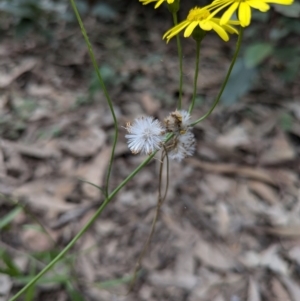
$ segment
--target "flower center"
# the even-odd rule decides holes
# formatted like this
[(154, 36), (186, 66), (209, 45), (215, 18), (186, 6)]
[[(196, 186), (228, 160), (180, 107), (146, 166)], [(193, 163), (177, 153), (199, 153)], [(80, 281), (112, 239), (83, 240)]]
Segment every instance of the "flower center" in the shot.
[(210, 12), (206, 9), (202, 9), (198, 7), (196, 7), (190, 10), (188, 15), (187, 18), (188, 21), (202, 21), (208, 18), (210, 14)]
[(147, 142), (149, 140), (152, 135), (153, 137), (153, 135), (150, 129), (145, 129), (143, 133), (143, 137)]

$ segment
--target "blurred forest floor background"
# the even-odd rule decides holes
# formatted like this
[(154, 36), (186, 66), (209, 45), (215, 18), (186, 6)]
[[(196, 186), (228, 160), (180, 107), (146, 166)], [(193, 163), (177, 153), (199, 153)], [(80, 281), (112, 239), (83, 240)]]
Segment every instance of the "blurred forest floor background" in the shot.
[[(158, 160), (154, 160), (119, 193), (92, 227), (61, 262), (24, 296), (24, 300), (53, 301), (108, 300), (237, 301), (300, 301), (300, 159), (300, 75), (299, 2), (290, 8), (277, 7), (266, 14), (254, 14), (251, 26), (246, 29), (242, 50), (222, 101), (212, 115), (194, 129), (197, 140), (197, 150), (194, 157), (170, 164), (170, 187), (153, 239), (132, 293), (126, 296), (131, 273), (150, 229), (156, 205)], [(86, 46), (69, 4), (65, 1), (11, 0), (0, 3), (0, 221), (0, 300), (5, 301), (22, 287), (61, 250), (89, 219), (103, 199), (99, 190), (79, 180), (84, 179), (101, 186), (110, 155), (113, 132), (113, 121), (91, 65)], [(126, 146), (124, 125), (143, 113), (162, 119), (175, 109), (178, 96), (178, 62), (175, 38), (167, 45), (162, 39), (163, 33), (172, 26), (171, 16), (164, 7), (154, 10), (153, 5), (143, 6), (137, 0), (77, 1), (95, 52), (102, 75), (108, 87), (118, 117), (120, 132), (112, 178), (111, 187), (116, 187), (145, 157), (132, 155)], [(215, 34), (207, 34), (202, 46), (197, 103), (192, 119), (202, 116), (210, 107), (224, 78), (235, 48), (236, 36), (232, 36), (230, 42), (225, 43)], [(184, 109), (188, 106), (192, 93), (195, 58), (195, 42), (191, 39), (182, 39), (184, 58)], [(207, 4), (200, 1), (183, 1), (180, 21), (192, 6)]]

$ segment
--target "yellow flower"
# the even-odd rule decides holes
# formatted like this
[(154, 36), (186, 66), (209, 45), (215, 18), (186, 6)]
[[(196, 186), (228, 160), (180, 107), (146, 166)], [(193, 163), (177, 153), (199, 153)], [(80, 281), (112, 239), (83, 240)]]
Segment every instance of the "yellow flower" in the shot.
[(228, 33), (234, 33), (238, 34), (237, 29), (230, 25), (239, 25), (239, 21), (230, 21), (226, 24), (220, 25), (220, 18), (211, 18), (213, 17), (208, 9), (204, 7), (202, 8), (196, 7), (191, 9), (185, 21), (182, 22), (177, 25), (169, 30), (164, 34), (163, 39), (167, 39), (167, 42), (185, 28), (184, 37), (190, 37), (197, 25), (204, 31), (214, 30), (224, 41), (228, 41), (229, 37)]
[(175, 0), (139, 0), (140, 3), (141, 1), (143, 5), (146, 5), (152, 2), (157, 2), (155, 6), (155, 9), (159, 7), (162, 3), (166, 1), (168, 4), (172, 4)]
[(221, 18), (220, 24), (226, 24), (230, 19), (234, 12), (238, 9), (238, 18), (242, 27), (245, 27), (249, 25), (251, 20), (251, 8), (260, 10), (262, 12), (266, 12), (270, 7), (268, 3), (273, 3), (285, 5), (289, 5), (293, 3), (294, 0), (216, 0), (206, 7), (208, 10), (217, 9), (211, 13), (214, 15), (223, 9), (229, 6)]

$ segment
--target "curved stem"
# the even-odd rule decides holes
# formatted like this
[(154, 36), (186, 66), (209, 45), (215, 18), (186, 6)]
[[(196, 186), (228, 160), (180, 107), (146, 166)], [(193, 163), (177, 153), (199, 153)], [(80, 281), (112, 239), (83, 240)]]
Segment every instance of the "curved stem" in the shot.
[[(183, 77), (183, 61), (181, 44), (179, 35), (176, 35), (177, 44), (179, 63), (179, 98), (177, 107), (179, 111), (180, 110), (182, 106), (182, 95)], [(174, 26), (175, 26), (178, 24), (177, 13), (172, 13)]]
[(47, 272), (59, 261), (63, 258), (66, 253), (71, 249), (76, 242), (87, 230), (91, 226), (111, 200), (127, 183), (130, 180), (155, 156), (156, 152), (151, 155), (145, 160), (125, 179), (118, 186), (105, 200), (86, 224), (69, 243), (52, 261), (25, 286), (15, 295), (8, 301), (14, 301), (16, 300), (33, 285)]
[(194, 87), (193, 91), (192, 102), (189, 108), (190, 115), (194, 107), (195, 103), (197, 88), (197, 84), (199, 68), (200, 54), (200, 45), (201, 41), (197, 40), (196, 43), (197, 44), (196, 49), (196, 64), (195, 68), (194, 83)]
[(114, 123), (114, 138), (113, 143), (112, 150), (109, 163), (108, 168), (106, 179), (105, 190), (105, 196), (108, 197), (109, 189), (109, 181), (111, 173), (114, 156), (115, 150), (116, 145), (118, 137), (118, 124), (114, 110), (113, 105), (106, 87), (99, 70), (95, 57), (93, 50), (86, 31), (79, 13), (76, 6), (75, 1), (76, 0), (70, 0), (73, 9), (80, 27), (83, 36), (88, 49), (89, 54), (94, 68), (98, 79), (106, 99), (112, 115)]
[[(94, 222), (99, 216), (112, 199), (131, 179), (145, 166), (150, 162), (152, 158), (156, 155), (157, 151), (156, 151), (146, 159), (129, 175), (121, 182), (105, 200), (86, 224), (76, 235), (62, 251), (39, 273), (29, 282), (16, 294), (10, 299), (7, 301), (14, 301), (16, 300), (33, 285), (46, 273), (59, 261), (63, 258), (66, 253), (70, 250), (77, 241), (88, 229)], [(166, 138), (165, 142), (168, 142), (173, 136), (173, 134), (169, 134)]]
[(233, 68), (237, 58), (241, 45), (242, 38), (243, 34), (243, 27), (240, 27), (238, 40), (237, 43), (236, 49), (230, 66), (226, 75), (225, 79), (219, 92), (218, 95), (209, 111), (204, 115), (193, 123), (190, 125), (193, 126), (207, 118), (213, 111), (217, 105), (227, 84), (228, 81)]

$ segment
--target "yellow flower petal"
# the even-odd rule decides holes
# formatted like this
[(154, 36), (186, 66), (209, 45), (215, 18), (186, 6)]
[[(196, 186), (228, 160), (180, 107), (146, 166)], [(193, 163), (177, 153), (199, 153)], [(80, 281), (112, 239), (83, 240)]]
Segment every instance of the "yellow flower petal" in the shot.
[(186, 20), (182, 22), (176, 26), (167, 31), (163, 36), (163, 39), (167, 38), (167, 42), (174, 36), (177, 34), (187, 26), (190, 22)]
[(238, 8), (239, 4), (238, 2), (234, 2), (226, 11), (221, 18), (220, 23), (220, 25), (224, 25), (224, 24), (228, 23), (228, 22), (230, 19), (235, 10)]
[[(166, 39), (168, 44), (170, 39), (176, 35), (181, 31), (184, 30), (184, 37), (190, 37), (197, 26), (199, 25), (202, 30), (206, 31), (210, 31), (213, 29), (224, 41), (228, 41), (229, 37), (228, 33), (234, 33), (238, 34), (237, 29), (233, 25), (240, 25), (240, 21), (234, 20), (235, 21), (228, 20), (225, 25), (220, 24), (220, 18), (213, 18), (215, 11), (212, 14), (209, 8), (205, 7), (195, 7), (190, 10), (186, 20), (182, 22), (174, 27), (170, 29), (163, 35), (163, 39)], [(228, 5), (228, 1), (230, 6), (228, 14), (229, 18), (238, 7), (240, 2), (232, 3), (238, 0), (214, 0), (221, 4), (218, 8), (222, 7), (222, 9)], [(260, 1), (258, 0), (250, 0), (253, 1)], [(249, 4), (248, 7), (250, 9)], [(249, 16), (251, 17), (251, 13)], [(249, 1), (245, 0), (243, 1)]]
[(167, 0), (168, 4), (170, 4), (174, 2), (174, 0)]
[(184, 35), (184, 37), (189, 37), (192, 33), (195, 28), (199, 23), (200, 22), (194, 21), (190, 23), (185, 30)]
[(245, 27), (249, 25), (251, 20), (251, 9), (247, 2), (241, 2), (239, 7), (238, 16), (239, 20), (240, 20), (242, 28), (243, 27)]
[(164, 1), (165, 0), (159, 0), (155, 6), (154, 7), (155, 9), (159, 7)]
[(272, 3), (284, 5), (290, 5), (295, 1), (293, 0), (264, 0), (264, 2), (268, 3)]
[(209, 31), (213, 29), (212, 24), (213, 23), (210, 19), (209, 21), (203, 21), (199, 23), (201, 24), (199, 24), (201, 28), (202, 29), (206, 31)]
[(211, 22), (212, 27), (215, 32), (225, 41), (228, 41), (229, 39), (229, 37), (227, 33), (222, 26), (219, 25), (213, 22)]
[(221, 26), (225, 29), (224, 30), (232, 34), (235, 33), (235, 34), (239, 34), (239, 31), (234, 27), (227, 24)]
[(270, 8), (270, 6), (268, 4), (258, 0), (249, 0), (247, 3), (253, 8), (260, 10), (261, 12), (265, 12), (269, 10)]

